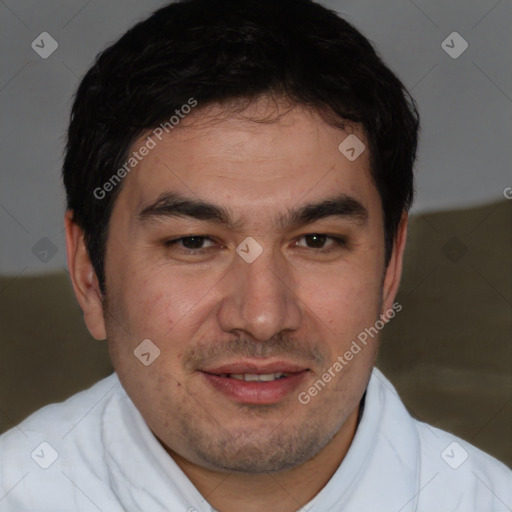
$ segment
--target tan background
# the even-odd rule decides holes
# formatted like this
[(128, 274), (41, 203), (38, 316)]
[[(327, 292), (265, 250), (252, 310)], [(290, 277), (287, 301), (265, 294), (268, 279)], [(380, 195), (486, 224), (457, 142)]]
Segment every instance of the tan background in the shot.
[[(404, 308), (383, 331), (383, 342), (378, 365), (394, 384), (411, 413), (420, 419), (457, 435), (512, 466), (512, 202), (505, 200), (476, 208), (412, 216), (402, 286), (397, 299)], [(0, 432), (5, 431), (45, 404), (62, 400), (112, 373), (106, 343), (95, 341), (86, 330), (79, 307), (74, 297), (67, 273), (63, 269), (61, 273), (38, 277), (0, 277)]]

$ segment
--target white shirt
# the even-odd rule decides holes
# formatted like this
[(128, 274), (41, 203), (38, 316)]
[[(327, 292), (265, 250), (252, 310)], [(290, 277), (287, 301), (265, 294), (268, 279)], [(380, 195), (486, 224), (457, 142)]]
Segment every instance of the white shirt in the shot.
[[(43, 407), (0, 437), (0, 512), (136, 511), (209, 512), (214, 510), (159, 443), (126, 393), (115, 373), (63, 402)], [(416, 420), (409, 415), (392, 385), (378, 369), (374, 368), (367, 389), (363, 413), (351, 446), (342, 463), (328, 483), (303, 510), (310, 512), (510, 512), (512, 508), (512, 471), (500, 462), (457, 437)]]

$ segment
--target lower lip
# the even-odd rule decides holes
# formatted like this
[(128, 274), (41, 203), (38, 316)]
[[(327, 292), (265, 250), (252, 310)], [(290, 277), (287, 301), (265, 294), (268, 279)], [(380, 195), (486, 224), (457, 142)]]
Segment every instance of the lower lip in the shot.
[(272, 381), (264, 382), (245, 381), (211, 374), (202, 372), (203, 376), (212, 387), (233, 399), (240, 402), (250, 404), (270, 404), (278, 402), (297, 390), (303, 381), (308, 370), (295, 373), (285, 378)]

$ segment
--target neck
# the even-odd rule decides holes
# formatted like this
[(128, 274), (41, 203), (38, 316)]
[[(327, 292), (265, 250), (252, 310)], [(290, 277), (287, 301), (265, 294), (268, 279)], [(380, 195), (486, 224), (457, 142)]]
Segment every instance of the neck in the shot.
[(171, 450), (167, 450), (181, 469), (202, 495), (219, 512), (255, 512), (263, 510), (271, 510), (275, 512), (295, 512), (312, 500), (330, 480), (342, 462), (351, 444), (357, 428), (360, 406), (359, 404), (334, 437), (316, 456), (300, 466), (288, 471), (270, 474), (250, 474), (215, 472), (192, 463)]

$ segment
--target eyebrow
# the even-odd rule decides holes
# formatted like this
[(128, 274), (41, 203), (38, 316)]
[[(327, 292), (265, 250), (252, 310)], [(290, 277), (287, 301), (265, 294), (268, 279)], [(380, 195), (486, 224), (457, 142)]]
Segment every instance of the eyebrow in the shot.
[[(234, 219), (227, 208), (222, 206), (170, 192), (166, 192), (160, 195), (155, 202), (143, 208), (137, 215), (138, 222), (145, 223), (155, 221), (162, 221), (168, 218), (191, 218), (223, 225), (233, 230), (239, 229), (242, 223)], [(325, 218), (334, 217), (342, 218), (363, 225), (368, 219), (368, 211), (358, 200), (345, 194), (340, 194), (317, 202), (306, 204), (288, 211), (278, 216), (275, 223), (280, 229), (297, 228)]]

